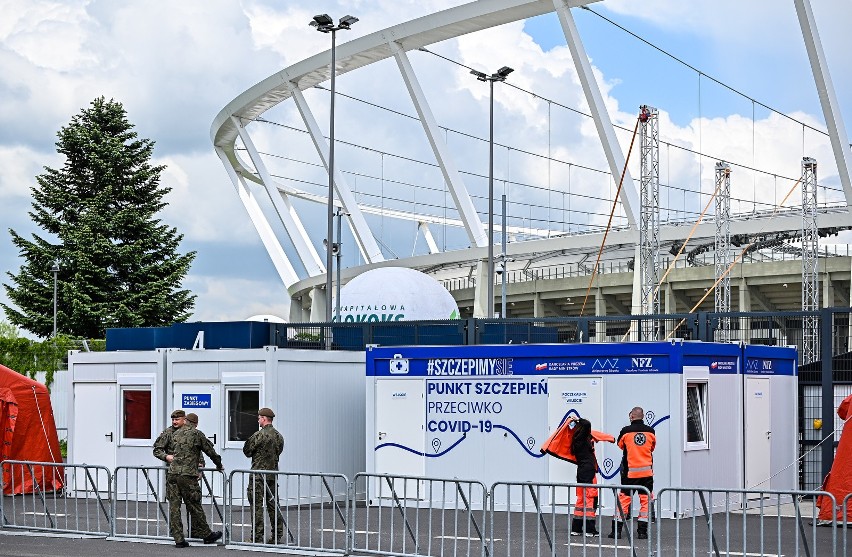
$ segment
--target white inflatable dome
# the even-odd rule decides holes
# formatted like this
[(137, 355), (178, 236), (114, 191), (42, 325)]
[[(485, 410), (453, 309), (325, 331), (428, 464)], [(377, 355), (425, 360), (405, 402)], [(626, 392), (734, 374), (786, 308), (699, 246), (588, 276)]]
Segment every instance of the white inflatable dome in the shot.
[(341, 289), (340, 322), (364, 322), (418, 320), (436, 320), (457, 319), (459, 315), (458, 306), (448, 291), (435, 279), (418, 271), (401, 267), (388, 267), (371, 270), (363, 273), (352, 280)]
[(276, 323), (286, 323), (286, 320), (278, 316), (273, 315), (269, 314), (259, 314), (246, 318), (245, 321), (265, 322)]

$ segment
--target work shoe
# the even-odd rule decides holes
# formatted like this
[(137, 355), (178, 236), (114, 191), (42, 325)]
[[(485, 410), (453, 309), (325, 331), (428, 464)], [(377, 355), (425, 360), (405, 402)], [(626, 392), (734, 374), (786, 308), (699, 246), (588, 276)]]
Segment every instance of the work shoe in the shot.
[(618, 524), (618, 526), (613, 525), (611, 532), (606, 536), (609, 538), (614, 539), (616, 536), (616, 532), (617, 530), (618, 538), (623, 538), (622, 534), (623, 528), (623, 524)]
[(187, 541), (183, 540), (185, 541), (177, 542), (175, 543), (175, 547), (178, 548), (186, 548), (190, 546), (190, 545)]
[(203, 544), (213, 544), (222, 537), (222, 531), (214, 531), (203, 539)]
[(637, 533), (637, 539), (648, 539), (648, 534), (647, 530), (638, 530)]

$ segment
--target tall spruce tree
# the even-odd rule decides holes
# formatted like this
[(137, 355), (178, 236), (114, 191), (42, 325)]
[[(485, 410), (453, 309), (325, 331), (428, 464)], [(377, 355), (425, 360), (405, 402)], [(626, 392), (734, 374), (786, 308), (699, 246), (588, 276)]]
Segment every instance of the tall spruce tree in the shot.
[(49, 236), (44, 238), (34, 233), (31, 241), (10, 229), (12, 241), (25, 261), (17, 274), (9, 272), (11, 283), (3, 285), (13, 305), (1, 304), (10, 322), (41, 337), (50, 336), (53, 330), (53, 263), (58, 262), (57, 328), (60, 333), (89, 338), (103, 338), (106, 328), (166, 325), (189, 318), (196, 297), (180, 287), (196, 253), (179, 254), (178, 249), (183, 236), (155, 216), (167, 205), (163, 199), (171, 188), (160, 185), (160, 176), (165, 167), (151, 165), (154, 141), (138, 138), (121, 103), (101, 97), (96, 99), (58, 132), (57, 151), (66, 158), (61, 169), (45, 167), (45, 173), (36, 177), (38, 185), (31, 188), (34, 200), (29, 215)]

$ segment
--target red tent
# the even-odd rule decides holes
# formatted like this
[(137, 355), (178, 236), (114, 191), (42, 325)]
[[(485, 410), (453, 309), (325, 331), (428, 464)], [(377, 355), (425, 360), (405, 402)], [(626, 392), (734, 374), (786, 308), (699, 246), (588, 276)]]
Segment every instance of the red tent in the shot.
[[(49, 394), (45, 386), (0, 364), (0, 433), (3, 439), (0, 448), (0, 461), (13, 460), (41, 462), (63, 463)], [(4, 464), (2, 468), (3, 490), (4, 495), (31, 493), (35, 485), (44, 492), (62, 489), (64, 473), (62, 467), (13, 465)]]
[[(822, 490), (830, 493), (834, 496), (837, 505), (836, 518), (839, 523), (844, 520), (844, 511), (842, 507), (845, 497), (852, 492), (852, 420), (848, 420), (852, 414), (852, 394), (843, 400), (839, 406), (837, 412), (838, 416), (846, 422), (842, 431), (831, 470), (824, 480)], [(831, 521), (833, 512), (831, 499), (827, 497), (818, 497), (817, 501), (820, 511), (818, 517), (820, 521)], [(845, 515), (849, 521), (852, 521), (852, 498), (850, 498), (845, 511)]]

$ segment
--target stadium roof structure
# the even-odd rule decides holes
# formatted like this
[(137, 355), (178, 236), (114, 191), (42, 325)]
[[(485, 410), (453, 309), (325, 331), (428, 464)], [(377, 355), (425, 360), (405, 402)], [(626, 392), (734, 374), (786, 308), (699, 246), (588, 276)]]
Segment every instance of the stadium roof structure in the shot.
[[(404, 266), (427, 272), (442, 280), (467, 280), (474, 292), (469, 314), (485, 316), (488, 304), (485, 292), (488, 237), (482, 216), (482, 196), (473, 195), (470, 185), (483, 177), (465, 170), (447, 143), (448, 128), (439, 125), (409, 54), (445, 41), (555, 11), (559, 19), (603, 155), (609, 189), (618, 184), (618, 199), (596, 199), (614, 203), (615, 220), (600, 219), (578, 226), (565, 225), (564, 212), (560, 226), (550, 221), (550, 203), (530, 202), (520, 210), (530, 215), (507, 220), (505, 254), (500, 260), (506, 271), (531, 280), (542, 277), (535, 269), (573, 266), (579, 275), (589, 274), (601, 261), (612, 269), (632, 270), (636, 262), (641, 210), (639, 180), (633, 180), (623, 145), (624, 135), (611, 119), (571, 12), (600, 0), (479, 0), (384, 29), (336, 46), (336, 75), (359, 73), (388, 59), (395, 62), (416, 113), (422, 137), (428, 141), (433, 171), (437, 169), (443, 197), (453, 200), (437, 210), (382, 201), (349, 186), (357, 171), (347, 171), (344, 164), (335, 168), (335, 204), (347, 220), (359, 254), (358, 262), (342, 270), (343, 283), (368, 269), (385, 266)], [(292, 299), (301, 301), (291, 316), (297, 318), (310, 308), (311, 321), (319, 321), (327, 302), (324, 290), (325, 266), (317, 248), (323, 241), (308, 233), (305, 220), (316, 221), (314, 207), (327, 203), (327, 190), (305, 186), (310, 180), (286, 179), (272, 169), (273, 157), (255, 145), (267, 142), (262, 133), (248, 133), (270, 123), (265, 116), (284, 104), (294, 105), (325, 172), (328, 168), (329, 146), (304, 93), (321, 89), (330, 76), (331, 50), (304, 59), (267, 77), (232, 100), (215, 118), (210, 131), (213, 145)], [(852, 228), (849, 206), (852, 201), (852, 154), (808, 0), (795, 0), (795, 7), (822, 108), (840, 187), (822, 196), (816, 219), (821, 235)], [(798, 250), (804, 223), (800, 206), (776, 201), (762, 204), (756, 199), (730, 214), (730, 235), (752, 262), (786, 260)], [(689, 239), (689, 248), (684, 254), (684, 265), (703, 267), (712, 256), (716, 225), (711, 217), (699, 218), (699, 209), (710, 196), (699, 191), (697, 208), (689, 212), (667, 211), (659, 223), (658, 236), (661, 253), (673, 253)], [(377, 238), (376, 223), (387, 219), (416, 225), (415, 238), (422, 234), (429, 252), (400, 258)], [(430, 227), (453, 228), (460, 233), (439, 248)], [(626, 310), (638, 307), (635, 282), (629, 303), (621, 304)], [(290, 143), (276, 158), (290, 156)], [(610, 210), (597, 208), (598, 218)], [(521, 193), (518, 198), (534, 197), (533, 193)]]

